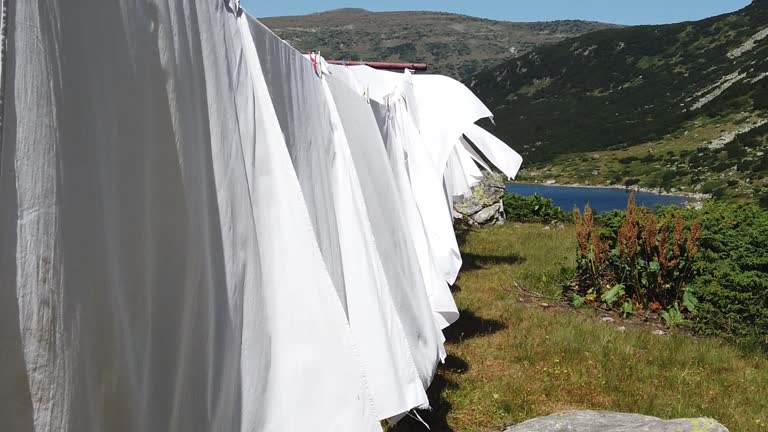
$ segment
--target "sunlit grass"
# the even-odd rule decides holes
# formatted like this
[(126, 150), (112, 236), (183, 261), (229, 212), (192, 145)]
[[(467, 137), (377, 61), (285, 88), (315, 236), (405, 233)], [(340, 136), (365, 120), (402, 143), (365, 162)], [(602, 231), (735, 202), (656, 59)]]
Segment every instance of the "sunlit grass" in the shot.
[[(464, 317), (448, 331), (450, 357), (436, 378), (431, 397), (434, 411), (424, 416), (436, 431), (498, 431), (501, 426), (564, 410), (591, 409), (638, 413), (667, 418), (713, 417), (734, 431), (755, 432), (768, 430), (768, 359), (758, 354), (746, 354), (718, 340), (693, 338), (687, 335), (656, 336), (650, 326), (624, 324), (620, 322), (604, 324), (594, 312), (542, 306), (560, 293), (560, 268), (572, 264), (575, 247), (572, 227), (544, 229), (541, 225), (510, 225), (469, 232), (463, 245), (466, 267), (458, 282), (459, 289), (455, 295)], [(406, 420), (397, 430), (425, 430)]]

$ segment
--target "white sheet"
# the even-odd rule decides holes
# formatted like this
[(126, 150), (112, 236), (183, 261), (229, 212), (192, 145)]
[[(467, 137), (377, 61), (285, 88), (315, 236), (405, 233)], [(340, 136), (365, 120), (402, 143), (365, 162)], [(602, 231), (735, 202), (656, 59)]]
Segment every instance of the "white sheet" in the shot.
[(436, 75), (413, 75), (416, 100), (421, 121), (420, 130), (438, 171), (442, 172), (453, 148), (459, 144), (459, 139), (465, 131), (480, 119), (492, 117), (492, 113), (488, 109), (467, 87), (452, 78)]
[(483, 177), (483, 174), (475, 163), (471, 154), (465, 149), (463, 145), (457, 145), (454, 148), (448, 160), (444, 174), (444, 178), (446, 187), (449, 197), (460, 197), (465, 196), (471, 192), (472, 188), (480, 183)]
[(298, 184), (276, 126), (247, 36), (221, 2), (187, 1), (164, 3), (81, 1), (77, 7), (63, 1), (39, 2), (12, 2), (12, 31), (4, 108), (3, 157), (0, 172), (0, 276), (2, 280), (0, 415), (16, 431), (204, 431), (379, 430), (349, 329), (314, 240)]
[(371, 102), (387, 149), (387, 153), (403, 205), (408, 226), (414, 243), (430, 301), (439, 327), (445, 328), (458, 319), (459, 313), (446, 281), (446, 275), (440, 272), (439, 259), (445, 260), (444, 251), (430, 241), (440, 227), (435, 223), (426, 223), (430, 220), (451, 225), (451, 218), (441, 210), (446, 205), (441, 184), (432, 172), (433, 167), (419, 139), (419, 134), (407, 109), (405, 91), (396, 91), (387, 100), (386, 105)]
[[(361, 185), (377, 248), (382, 258), (382, 263), (391, 288), (392, 297), (400, 318), (406, 330), (419, 374), (426, 390), (431, 382), (437, 365), (444, 351), (442, 335), (433, 318), (424, 278), (416, 250), (416, 246), (405, 213), (408, 202), (400, 195), (379, 129), (370, 105), (343, 82), (332, 76), (325, 77), (331, 89), (350, 147), (351, 153)], [(432, 271), (431, 267), (427, 267), (426, 271)]]
[(515, 178), (523, 162), (523, 158), (505, 143), (478, 125), (474, 124), (464, 131), (465, 136), (476, 146), (489, 161), (511, 179)]
[(385, 264), (400, 258), (380, 255), (369, 216), (364, 193), (373, 193), (377, 187), (386, 187), (385, 179), (372, 179), (376, 182), (364, 191), (360, 179), (368, 179), (367, 174), (361, 177), (353, 160), (343, 125), (327, 81), (319, 77), (310, 60), (283, 42), (257, 21), (251, 20), (251, 28), (266, 75), (269, 88), (292, 159), (317, 232), (336, 233), (336, 238), (318, 236), (321, 249), (329, 267), (337, 266), (331, 273), (340, 275), (342, 285), (336, 287), (346, 298), (349, 322), (360, 348), (378, 418), (387, 419), (428, 403), (424, 389), (431, 380), (438, 358), (438, 342), (426, 300), (421, 307), (417, 291), (407, 298), (403, 296), (403, 286), (390, 287)]
[(482, 168), (488, 172), (492, 172), (493, 171), (483, 155), (477, 152), (469, 143), (466, 138), (467, 137), (462, 137), (460, 141), (464, 149), (468, 151), (474, 161)]
[(462, 135), (462, 131), (481, 118), (491, 116), (490, 112), (468, 89), (458, 82), (449, 78), (435, 75), (411, 75), (407, 70), (405, 74), (374, 70), (365, 66), (353, 66), (338, 74), (352, 87), (363, 92), (375, 101), (387, 105), (387, 99), (396, 91), (404, 100), (406, 113), (410, 116), (413, 129), (409, 150), (410, 176), (415, 196), (430, 243), (432, 254), (441, 277), (450, 284), (454, 283), (460, 270), (462, 262), (452, 223), (452, 190), (466, 189), (466, 182), (458, 180), (469, 177), (456, 168), (449, 170), (450, 179), (445, 183), (445, 176), (449, 158)]
[[(254, 123), (245, 117), (238, 123), (245, 137), (254, 132), (256, 140), (244, 142), (243, 155), (245, 160), (255, 224), (259, 237), (262, 285), (281, 291), (267, 307), (273, 324), (272, 341), (287, 356), (271, 364), (271, 373), (267, 380), (275, 385), (271, 394), (246, 407), (241, 430), (306, 430), (319, 428), (318, 418), (327, 417), (327, 430), (381, 430), (372, 420), (378, 416), (370, 386), (376, 378), (363, 373), (359, 362), (349, 363), (347, 358), (338, 356), (358, 349), (362, 344), (353, 345), (341, 305), (336, 295), (316, 241), (307, 209), (285, 143), (263, 75), (249, 26), (244, 17), (238, 20), (245, 47), (245, 57), (255, 88), (253, 99), (242, 87), (236, 90), (245, 105), (249, 100), (255, 102)], [(254, 390), (263, 387), (257, 361), (243, 375), (245, 388)], [(259, 357), (262, 340), (244, 340), (244, 358)], [(359, 392), (363, 397), (354, 401), (345, 398), (355, 396), (348, 383), (354, 383), (359, 374), (363, 375), (364, 392)], [(301, 396), (285, 391), (285, 383), (300, 383), (303, 388)], [(272, 423), (260, 428), (258, 418), (269, 412)], [(247, 316), (258, 321), (253, 310), (247, 310)], [(341, 324), (345, 330), (340, 336), (336, 328)], [(306, 408), (318, 413), (306, 415)], [(296, 272), (295, 263), (300, 263), (301, 270)], [(362, 360), (355, 351), (354, 360)], [(297, 416), (297, 407), (301, 408), (302, 414)]]
[[(452, 225), (445, 223), (446, 217), (452, 220), (452, 198), (466, 193), (470, 187), (477, 184), (481, 174), (477, 166), (471, 162), (473, 158), (483, 165), (481, 159), (467, 150), (461, 142), (465, 134), (474, 136), (483, 148), (479, 150), (495, 165), (509, 176), (514, 178), (523, 160), (502, 142), (474, 124), (480, 119), (493, 116), (491, 112), (466, 86), (451, 78), (434, 75), (415, 75), (375, 70), (365, 66), (337, 67), (330, 69), (351, 87), (375, 101), (387, 105), (386, 101), (399, 87), (405, 99), (406, 108), (418, 133), (413, 149), (421, 152), (421, 161), (429, 161), (433, 166), (431, 173), (422, 167), (418, 169), (418, 175), (411, 174), (416, 200), (426, 227), (436, 264), (442, 276), (448, 283), (453, 284), (461, 267), (461, 258)], [(444, 199), (438, 201), (428, 196), (427, 189), (439, 194), (438, 189), (443, 191)], [(431, 175), (438, 178), (428, 180), (424, 176)]]

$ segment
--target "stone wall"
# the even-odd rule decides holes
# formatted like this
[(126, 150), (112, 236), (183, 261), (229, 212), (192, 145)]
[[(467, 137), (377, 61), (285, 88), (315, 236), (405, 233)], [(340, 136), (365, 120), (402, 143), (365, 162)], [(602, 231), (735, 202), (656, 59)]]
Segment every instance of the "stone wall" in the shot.
[(454, 204), (454, 217), (456, 221), (462, 223), (472, 226), (484, 226), (504, 224), (506, 220), (502, 200), (505, 190), (505, 178), (502, 174), (487, 173), (481, 183), (473, 189), (471, 195), (456, 200)]

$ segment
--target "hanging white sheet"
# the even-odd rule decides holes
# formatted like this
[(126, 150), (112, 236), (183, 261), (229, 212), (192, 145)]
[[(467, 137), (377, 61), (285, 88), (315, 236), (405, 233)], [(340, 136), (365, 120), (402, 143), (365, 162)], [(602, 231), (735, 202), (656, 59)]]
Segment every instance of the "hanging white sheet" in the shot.
[(430, 301), (439, 327), (443, 329), (458, 319), (458, 311), (444, 275), (439, 271), (437, 260), (442, 252), (434, 248), (429, 239), (430, 235), (429, 229), (434, 229), (437, 225), (425, 223), (429, 217), (438, 221), (443, 214), (429, 211), (444, 205), (442, 183), (433, 181), (437, 178), (432, 173), (432, 165), (419, 139), (418, 131), (407, 108), (405, 92), (400, 89), (388, 97), (385, 104), (380, 104), (372, 100), (371, 104), (384, 140), (387, 153), (403, 205), (408, 226), (414, 243)]
[(352, 337), (316, 244), (296, 178), (277, 129), (248, 37), (222, 2), (190, 1), (154, 4), (121, 1), (41, 2), (11, 2), (8, 83), (4, 100), (3, 157), (0, 172), (0, 241), (1, 315), (0, 419), (14, 431), (301, 431), (308, 430), (379, 431)]
[[(370, 210), (365, 205), (376, 199), (389, 200), (393, 197), (386, 178), (371, 178), (372, 154), (357, 159), (364, 167), (356, 167), (345, 130), (355, 139), (368, 139), (364, 134), (377, 130), (359, 131), (349, 123), (343, 124), (338, 109), (344, 109), (345, 117), (352, 114), (347, 103), (365, 103), (361, 97), (350, 100), (343, 98), (337, 107), (326, 78), (320, 76), (323, 67), (317, 58), (316, 64), (286, 44), (254, 19), (250, 24), (283, 132), (317, 232), (336, 232), (337, 238), (328, 243), (323, 236), (318, 238), (327, 264), (339, 266), (331, 272), (340, 275), (342, 285), (336, 287), (346, 298), (349, 322), (360, 348), (378, 417), (384, 419), (397, 416), (415, 407), (428, 405), (425, 388), (430, 383), (438, 361), (441, 344), (425, 295), (418, 286), (405, 286), (406, 281), (419, 281), (415, 272), (416, 260), (406, 263), (407, 255), (393, 256), (388, 243), (376, 244), (374, 232), (378, 229), (399, 229), (395, 209), (379, 215), (380, 206)], [(365, 194), (373, 194), (378, 191), (384, 195), (365, 198)], [(367, 142), (355, 144), (371, 146), (376, 144)], [(382, 167), (386, 167), (386, 158), (381, 158)], [(399, 270), (413, 273), (398, 275)]]
[[(433, 174), (440, 180), (433, 180), (431, 190), (436, 191), (438, 181), (445, 196), (440, 202), (434, 200), (428, 203), (417, 196), (417, 202), (422, 213), (439, 271), (447, 282), (454, 283), (461, 265), (461, 259), (452, 226), (445, 224), (445, 215), (452, 220), (452, 197), (465, 194), (469, 186), (477, 184), (480, 175), (477, 166), (469, 160), (474, 159), (483, 166), (484, 161), (462, 144), (463, 134), (473, 135), (483, 148), (479, 150), (496, 166), (512, 178), (519, 169), (522, 159), (502, 142), (474, 124), (480, 119), (492, 116), (491, 112), (466, 86), (451, 78), (434, 75), (411, 75), (407, 70), (404, 74), (375, 70), (366, 66), (352, 66), (335, 73), (355, 90), (382, 104), (398, 88), (404, 88), (407, 109), (419, 134), (418, 142), (425, 150), (426, 155), (433, 165)], [(402, 82), (409, 82), (413, 85), (402, 86)]]
[(455, 146), (448, 160), (444, 174), (445, 185), (449, 196), (455, 198), (462, 197), (471, 192), (472, 188), (480, 183), (483, 177), (483, 174), (473, 159), (471, 154), (461, 144)]
[[(364, 373), (364, 398), (353, 401), (344, 398), (356, 395), (346, 387), (361, 373), (363, 364), (359, 355), (360, 344), (351, 344), (350, 331), (318, 246), (307, 209), (266, 84), (247, 20), (243, 17), (238, 21), (244, 43), (244, 57), (252, 76), (255, 92), (246, 92), (247, 85), (237, 88), (238, 96), (245, 106), (252, 100), (255, 109), (252, 116), (245, 116), (238, 122), (242, 136), (256, 135), (254, 141), (243, 141), (243, 152), (258, 238), (262, 276), (261, 285), (281, 292), (268, 306), (273, 329), (271, 336), (273, 343), (290, 356), (271, 365), (268, 381), (275, 383), (274, 392), (245, 410), (250, 416), (258, 418), (263, 410), (269, 413), (272, 423), (263, 430), (306, 430), (318, 428), (318, 419), (331, 414), (326, 423), (327, 430), (380, 430), (380, 426), (370, 420), (378, 418), (371, 387), (373, 379)], [(244, 359), (259, 356), (260, 340), (244, 340)], [(258, 389), (264, 385), (258, 380), (259, 371), (252, 371), (243, 377), (246, 389)], [(305, 383), (301, 397), (281, 390), (280, 383)], [(338, 354), (327, 354), (329, 350), (343, 354), (348, 352), (352, 347), (356, 363), (337, 362)], [(241, 425), (243, 431), (260, 430), (257, 422), (247, 423)], [(339, 336), (335, 328), (341, 323), (345, 331)], [(320, 414), (305, 415), (305, 406)], [(302, 415), (296, 415), (297, 407), (301, 407)], [(303, 305), (301, 311), (297, 310), (295, 303)], [(296, 262), (302, 267), (297, 272)]]
[(474, 124), (464, 131), (465, 136), (476, 146), (489, 161), (511, 179), (515, 178), (523, 162), (523, 158), (505, 143), (478, 125)]
[[(345, 84), (331, 75), (326, 77), (340, 115), (363, 191), (374, 236), (391, 289), (396, 308), (406, 330), (410, 334), (409, 339), (419, 344), (414, 350), (417, 367), (426, 389), (430, 384), (438, 362), (444, 357), (442, 332), (433, 318), (426, 281), (418, 255), (415, 241), (405, 213), (409, 202), (400, 194), (372, 108), (364, 99)], [(417, 229), (421, 229), (421, 237), (425, 238), (420, 223)], [(426, 270), (432, 272), (431, 264)], [(417, 337), (421, 333), (428, 337)]]
[(414, 75), (413, 78), (417, 108), (421, 122), (420, 130), (438, 171), (443, 172), (451, 152), (459, 143), (459, 139), (467, 129), (480, 119), (492, 117), (492, 113), (488, 109), (477, 97), (474, 93), (460, 82), (448, 77), (436, 75)]
[(487, 161), (485, 157), (475, 150), (466, 138), (467, 137), (462, 137), (460, 141), (464, 149), (468, 151), (474, 161), (482, 168), (488, 172), (492, 172), (493, 171)]

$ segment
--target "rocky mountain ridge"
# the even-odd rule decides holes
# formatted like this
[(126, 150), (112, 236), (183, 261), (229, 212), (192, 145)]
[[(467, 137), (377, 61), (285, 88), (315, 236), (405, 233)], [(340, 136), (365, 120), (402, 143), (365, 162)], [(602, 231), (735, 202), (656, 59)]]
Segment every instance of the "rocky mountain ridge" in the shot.
[(301, 16), (263, 18), (259, 19), (277, 34), (301, 51), (321, 51), (326, 58), (346, 60), (393, 61), (429, 63), (431, 72), (464, 79), (484, 69), (524, 54), (538, 46), (557, 42), (595, 30), (616, 27), (609, 24), (581, 21), (566, 21), (523, 23), (505, 22), (447, 13), (431, 12), (371, 12), (364, 9), (348, 8)]

